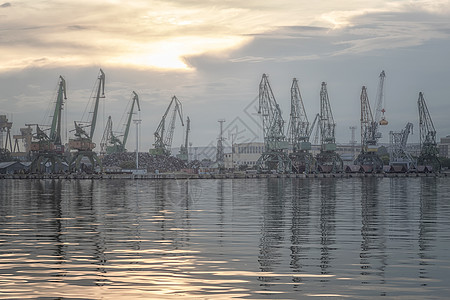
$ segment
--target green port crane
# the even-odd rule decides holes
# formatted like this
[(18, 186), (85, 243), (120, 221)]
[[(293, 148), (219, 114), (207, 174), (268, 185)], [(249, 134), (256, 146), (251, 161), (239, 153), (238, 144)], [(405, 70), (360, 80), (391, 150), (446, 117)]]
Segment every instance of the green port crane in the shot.
[[(173, 96), (170, 103), (165, 112), (154, 134), (155, 139), (154, 148), (149, 150), (150, 154), (156, 155), (160, 155), (171, 156), (171, 151), (172, 143), (175, 126), (176, 116), (178, 115), (182, 125), (184, 127), (182, 108), (182, 104), (181, 103), (176, 96)], [(166, 130), (166, 120), (169, 113), (172, 107), (173, 104), (173, 109), (170, 118), (169, 123), (168, 130)]]
[[(92, 169), (95, 169), (96, 165), (100, 167), (100, 171), (102, 171), (102, 164), (96, 153), (92, 150), (96, 147), (96, 144), (92, 142), (95, 131), (97, 120), (98, 110), (100, 99), (105, 97), (105, 74), (101, 68), (94, 88), (95, 93), (93, 107), (92, 117), (90, 121), (74, 121), (75, 131), (75, 138), (69, 140), (69, 147), (73, 153), (69, 165), (69, 169), (72, 171), (81, 171), (81, 161), (83, 157), (87, 157), (92, 165)], [(90, 127), (89, 133), (86, 132), (85, 128), (87, 128)]]
[(310, 136), (318, 118), (315, 119), (311, 127), (307, 117), (297, 80), (294, 77), (291, 88), (291, 108), (290, 119), (288, 125), (288, 139), (292, 146), (292, 152), (289, 156), (292, 162), (293, 171), (299, 173), (310, 173), (315, 171), (315, 160), (313, 156), (309, 151), (311, 150)]
[[(139, 97), (137, 93), (133, 90), (132, 97), (130, 103), (127, 107), (131, 107), (128, 111), (128, 115), (124, 127), (123, 134), (119, 135), (115, 135), (112, 130), (112, 120), (110, 115), (100, 144), (101, 148), (101, 153), (104, 154), (118, 153), (122, 153), (127, 151), (125, 147), (128, 139), (129, 133), (132, 117), (135, 113), (134, 111), (136, 106), (138, 111), (140, 111)], [(119, 138), (122, 137), (122, 140)]]
[(416, 163), (421, 166), (431, 166), (433, 172), (439, 172), (441, 169), (441, 163), (439, 159), (439, 150), (437, 146), (436, 137), (436, 131), (428, 109), (422, 92), (420, 92), (418, 100), (419, 122), (420, 148), (420, 154)]
[(284, 121), (282, 117), (281, 110), (274, 96), (268, 80), (268, 76), (263, 73), (259, 88), (259, 105), (258, 114), (260, 114), (262, 118), (262, 123), (265, 149), (257, 162), (258, 169), (261, 171), (274, 171), (280, 173), (284, 173), (291, 172), (292, 168), (292, 163), (286, 152), (289, 146), (284, 133)]
[(343, 171), (343, 161), (336, 151), (335, 132), (336, 122), (335, 124), (328, 95), (327, 88), (327, 84), (323, 81), (320, 92), (320, 115), (319, 119), (320, 131), (320, 139), (321, 147), (320, 151), (316, 156), (318, 167), (318, 171), (327, 173), (329, 172), (334, 173)]
[(413, 127), (412, 123), (408, 122), (403, 130), (399, 132), (395, 132), (391, 131), (389, 132), (390, 136), (390, 140), (389, 165), (392, 166), (404, 166), (405, 170), (408, 171), (414, 170), (417, 168), (416, 163), (412, 156), (407, 149), (407, 141), (410, 133), (412, 133)]
[(62, 171), (65, 160), (64, 153), (65, 149), (62, 143), (61, 133), (62, 113), (64, 102), (67, 98), (66, 89), (66, 80), (61, 76), (59, 76), (57, 95), (51, 123), (48, 134), (37, 124), (26, 124), (26, 126), (36, 126), (36, 134), (33, 135), (32, 141), (30, 147), (30, 153), (32, 157), (31, 172), (36, 173), (41, 173), (46, 172), (45, 167), (47, 163), (51, 163), (51, 172), (53, 173)]
[(373, 117), (367, 93), (367, 89), (363, 85), (360, 98), (361, 108), (361, 151), (360, 153), (354, 162), (355, 165), (365, 166), (370, 167), (372, 172), (381, 172), (383, 169), (383, 163), (381, 159), (377, 153), (378, 148), (377, 143), (381, 135), (378, 131), (378, 123)]

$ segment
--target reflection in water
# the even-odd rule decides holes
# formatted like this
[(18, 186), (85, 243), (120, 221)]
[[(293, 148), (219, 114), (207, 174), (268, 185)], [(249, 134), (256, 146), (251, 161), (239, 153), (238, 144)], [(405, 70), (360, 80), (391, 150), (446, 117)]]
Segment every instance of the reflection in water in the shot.
[[(337, 248), (334, 247), (335, 241), (335, 224), (336, 196), (336, 180), (332, 179), (321, 181), (320, 186), (320, 226), (321, 238), (320, 242), (321, 246), (320, 253), (320, 264), (321, 274), (326, 275), (331, 273), (331, 261), (333, 258), (332, 252)], [(329, 280), (327, 277), (321, 279), (325, 282)]]
[(438, 197), (437, 192), (437, 178), (424, 178), (420, 184), (420, 216), (418, 238), (418, 256), (420, 260), (419, 279), (423, 286), (428, 285), (427, 280), (429, 277), (427, 268), (436, 258), (432, 253), (437, 237), (436, 238), (437, 224), (437, 201)]
[[(386, 233), (385, 224), (381, 205), (382, 200), (379, 196), (379, 178), (367, 177), (369, 178), (362, 178), (361, 193), (361, 218), (362, 222), (361, 233), (362, 240), (361, 245), (360, 259), (362, 284), (373, 284), (372, 281), (379, 280), (380, 286), (385, 283), (385, 278), (386, 258), (385, 251), (386, 247), (385, 243)], [(385, 292), (381, 290), (379, 295), (384, 296)]]
[[(276, 267), (280, 262), (281, 256), (280, 252), (281, 248), (280, 246), (284, 239), (284, 234), (283, 230), (284, 226), (284, 180), (274, 178), (267, 181), (267, 197), (264, 198), (263, 221), (261, 231), (261, 235), (259, 259), (260, 269), (263, 272), (274, 272)], [(258, 279), (262, 282), (261, 286), (267, 287), (277, 278), (262, 275)]]
[[(310, 212), (311, 183), (311, 179), (304, 182), (295, 180), (292, 185), (292, 207), (291, 244), (290, 248), (291, 252), (291, 260), (290, 265), (294, 272), (305, 272), (302, 268), (302, 261), (307, 261), (307, 253), (310, 248), (309, 246), (310, 242), (309, 238), (310, 234), (309, 224)], [(297, 276), (292, 278), (294, 282), (301, 283), (301, 276)], [(294, 287), (298, 289), (298, 286)]]
[(128, 298), (161, 299), (173, 298), (208, 299), (273, 299), (326, 298), (372, 299), (384, 295), (390, 298), (419, 299), (445, 299), (448, 295), (448, 279), (450, 275), (450, 189), (447, 178), (367, 178), (346, 179), (322, 178), (297, 179), (187, 180), (136, 181), (130, 180), (0, 180), (0, 298), (13, 299), (37, 298), (110, 299)]

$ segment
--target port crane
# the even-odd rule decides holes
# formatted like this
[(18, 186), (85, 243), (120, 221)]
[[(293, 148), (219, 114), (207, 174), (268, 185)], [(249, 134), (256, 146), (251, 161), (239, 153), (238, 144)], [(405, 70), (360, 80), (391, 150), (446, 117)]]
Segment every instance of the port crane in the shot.
[(181, 145), (179, 155), (178, 153), (177, 158), (187, 162), (189, 158), (188, 144), (189, 140), (190, 126), (190, 119), (191, 118), (187, 117), (186, 122), (186, 128), (185, 135), (184, 144)]
[(225, 119), (219, 119), (218, 121), (220, 124), (220, 128), (219, 137), (217, 141), (217, 145), (216, 150), (217, 148), (216, 157), (216, 163), (219, 169), (223, 168), (224, 166), (224, 146), (223, 141), (224, 143), (223, 130), (223, 124), (225, 121)]
[(381, 172), (383, 169), (383, 163), (381, 159), (377, 153), (378, 148), (377, 146), (377, 142), (381, 135), (378, 131), (378, 122), (374, 120), (371, 109), (367, 93), (367, 90), (365, 86), (363, 86), (361, 92), (360, 100), (361, 106), (361, 151), (354, 163), (355, 165), (366, 166), (370, 166), (372, 172)]
[(291, 88), (291, 110), (287, 133), (289, 142), (291, 143), (293, 152), (289, 156), (292, 162), (293, 171), (299, 173), (310, 173), (315, 171), (315, 160), (313, 156), (310, 152), (311, 148), (310, 137), (314, 127), (318, 119), (318, 115), (317, 115), (311, 127), (307, 117), (297, 80), (294, 77)]
[(322, 82), (320, 93), (320, 115), (319, 119), (320, 131), (320, 142), (321, 146), (320, 151), (316, 156), (319, 172), (330, 172), (334, 173), (343, 171), (343, 161), (336, 151), (335, 132), (336, 124), (333, 117), (330, 103), (326, 83)]
[(39, 124), (25, 124), (30, 128), (32, 126), (36, 126), (36, 132), (32, 137), (30, 148), (30, 153), (33, 158), (30, 168), (32, 173), (44, 173), (45, 165), (50, 162), (53, 173), (62, 171), (63, 165), (66, 161), (64, 154), (65, 150), (62, 141), (61, 134), (62, 112), (65, 100), (67, 100), (66, 87), (66, 80), (60, 75), (57, 90), (57, 95), (53, 112), (51, 123), (48, 134), (44, 131), (48, 131), (40, 128)]
[(428, 109), (422, 92), (420, 92), (418, 100), (419, 122), (420, 148), (420, 154), (417, 161), (418, 165), (425, 166), (431, 166), (434, 172), (438, 172), (441, 168), (441, 164), (438, 156), (439, 152), (437, 145), (436, 138), (436, 131), (433, 123)]
[(274, 96), (268, 80), (268, 76), (263, 73), (259, 88), (259, 105), (258, 114), (260, 114), (262, 118), (262, 122), (265, 150), (257, 161), (257, 165), (260, 170), (274, 171), (281, 173), (291, 172), (292, 168), (292, 163), (285, 150), (287, 150), (289, 145), (284, 133), (284, 121), (282, 117), (281, 110)]
[[(171, 151), (173, 136), (175, 125), (177, 115), (178, 115), (182, 125), (184, 127), (182, 108), (182, 104), (181, 103), (176, 96), (173, 96), (170, 103), (165, 112), (154, 134), (155, 139), (154, 148), (149, 150), (150, 154), (157, 155), (171, 156)], [(168, 124), (168, 128), (166, 131), (166, 120), (172, 107), (173, 104), (173, 108)]]
[(403, 130), (396, 132), (390, 131), (390, 159), (389, 166), (405, 166), (405, 170), (411, 170), (416, 169), (416, 163), (411, 154), (406, 149), (409, 134), (412, 134), (413, 127), (412, 123), (408, 122)]
[[(111, 116), (109, 116), (103, 135), (100, 145), (102, 154), (121, 153), (126, 152), (126, 145), (128, 138), (133, 114), (135, 114), (134, 110), (136, 106), (138, 111), (140, 111), (139, 96), (134, 90), (132, 93), (131, 104), (127, 107), (130, 107), (124, 126), (123, 134), (116, 136), (113, 132), (112, 127), (113, 129)], [(122, 140), (119, 138), (122, 137)]]
[[(0, 150), (2, 150), (6, 153), (9, 152), (8, 154), (12, 152), (13, 152), (12, 144), (11, 139), (11, 134), (12, 122), (8, 122), (7, 116), (5, 115), (0, 115)], [(6, 130), (6, 141), (3, 149), (3, 132), (5, 132)], [(9, 146), (9, 151), (8, 148), (8, 144)]]
[[(69, 169), (72, 171), (81, 171), (81, 160), (85, 157), (89, 159), (93, 169), (97, 166), (99, 166), (102, 172), (102, 164), (96, 153), (92, 150), (97, 146), (93, 142), (93, 138), (95, 131), (97, 119), (99, 104), (101, 98), (105, 98), (105, 74), (101, 68), (93, 90), (95, 94), (94, 97), (92, 116), (90, 121), (74, 121), (75, 131), (75, 138), (69, 140), (69, 147), (73, 153), (69, 165)], [(88, 127), (90, 132), (85, 131)]]

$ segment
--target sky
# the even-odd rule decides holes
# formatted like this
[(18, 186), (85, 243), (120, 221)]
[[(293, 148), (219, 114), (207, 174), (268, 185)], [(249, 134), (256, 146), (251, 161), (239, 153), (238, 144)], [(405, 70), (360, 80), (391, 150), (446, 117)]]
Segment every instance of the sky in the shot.
[[(351, 139), (350, 126), (357, 126), (356, 139), (360, 142), (360, 95), (362, 85), (366, 86), (370, 102), (374, 111), (379, 74), (382, 70), (386, 72), (384, 109), (389, 125), (382, 127), (382, 142), (389, 143), (389, 131), (401, 131), (409, 121), (415, 125), (409, 142), (419, 141), (417, 101), (419, 92), (423, 92), (439, 138), (450, 134), (450, 5), (450, 1), (438, 0), (305, 1), (299, 0), (240, 1), (236, 0), (173, 0), (155, 1), (89, 0), (63, 1), (23, 0), (0, 3), (0, 115), (6, 114), (13, 123), (14, 135), (27, 123), (48, 124), (49, 108), (54, 104), (59, 75), (63, 76), (67, 84), (67, 98), (64, 108), (65, 137), (73, 135), (73, 121), (83, 119), (90, 110), (90, 99), (100, 68), (106, 73), (105, 97), (102, 101), (94, 141), (99, 145), (107, 117), (111, 115), (116, 132), (122, 131), (123, 118), (134, 90), (139, 96), (142, 111), (134, 117), (142, 120), (140, 131), (140, 151), (147, 151), (154, 142), (154, 133), (173, 95), (182, 102), (184, 117), (189, 116), (191, 121), (190, 141), (194, 147), (215, 145), (219, 132), (219, 120), (224, 119), (224, 135), (227, 143), (235, 142), (262, 141), (261, 121), (257, 114), (259, 84), (263, 73), (267, 74), (276, 100), (280, 106), (287, 126), (290, 110), (290, 89), (293, 78), (297, 78), (310, 123), (319, 111), (319, 94), (322, 81), (326, 82), (331, 106), (336, 124), (337, 143), (348, 143)], [(179, 146), (183, 139), (183, 129), (178, 121), (172, 146)], [(135, 127), (131, 127), (127, 148), (135, 150)]]

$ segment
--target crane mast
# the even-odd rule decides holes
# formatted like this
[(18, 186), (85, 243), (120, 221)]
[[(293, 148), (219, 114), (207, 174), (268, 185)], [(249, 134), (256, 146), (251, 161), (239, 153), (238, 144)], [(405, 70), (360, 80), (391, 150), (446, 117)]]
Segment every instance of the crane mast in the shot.
[(282, 173), (291, 171), (292, 165), (291, 161), (288, 156), (284, 151), (288, 148), (288, 143), (286, 140), (284, 133), (284, 123), (279, 105), (276, 101), (269, 83), (267, 75), (263, 74), (259, 87), (259, 107), (258, 112), (262, 118), (262, 123), (264, 139), (265, 149), (261, 156), (258, 160), (257, 164), (260, 169), (273, 170)]
[[(178, 115), (180, 119), (182, 126), (184, 126), (182, 112), (182, 107), (181, 103), (176, 96), (173, 96), (170, 103), (165, 112), (159, 124), (157, 129), (154, 134), (155, 138), (154, 148), (149, 150), (151, 154), (159, 155), (163, 155), (170, 156), (171, 152), (172, 143), (175, 126), (176, 116)], [(169, 124), (167, 132), (166, 130), (166, 120), (168, 115), (171, 110), (173, 104), (173, 108), (168, 124)]]
[(179, 155), (178, 153), (177, 158), (187, 162), (189, 158), (188, 144), (189, 142), (190, 123), (190, 118), (188, 117), (187, 116), (186, 123), (186, 127), (184, 144), (181, 145)]
[(336, 153), (335, 130), (336, 125), (333, 117), (330, 103), (326, 83), (322, 82), (320, 93), (320, 115), (319, 119), (320, 131), (320, 138), (321, 146), (320, 153), (317, 154), (316, 158), (320, 172), (330, 172), (334, 173), (343, 171), (343, 162), (340, 156)]
[(422, 92), (420, 92), (418, 100), (419, 122), (420, 149), (420, 154), (418, 158), (418, 165), (428, 165), (432, 167), (435, 172), (441, 170), (441, 164), (438, 155), (439, 151), (437, 146), (436, 137), (436, 131), (433, 123), (428, 109)]
[[(291, 143), (293, 151), (289, 156), (292, 162), (294, 172), (303, 173), (310, 173), (315, 169), (313, 156), (309, 152), (311, 149), (310, 137), (311, 133), (310, 125), (306, 114), (297, 79), (294, 77), (291, 88), (291, 108), (290, 119), (288, 125), (288, 134), (289, 142)], [(313, 128), (317, 120), (317, 116), (312, 127)]]

